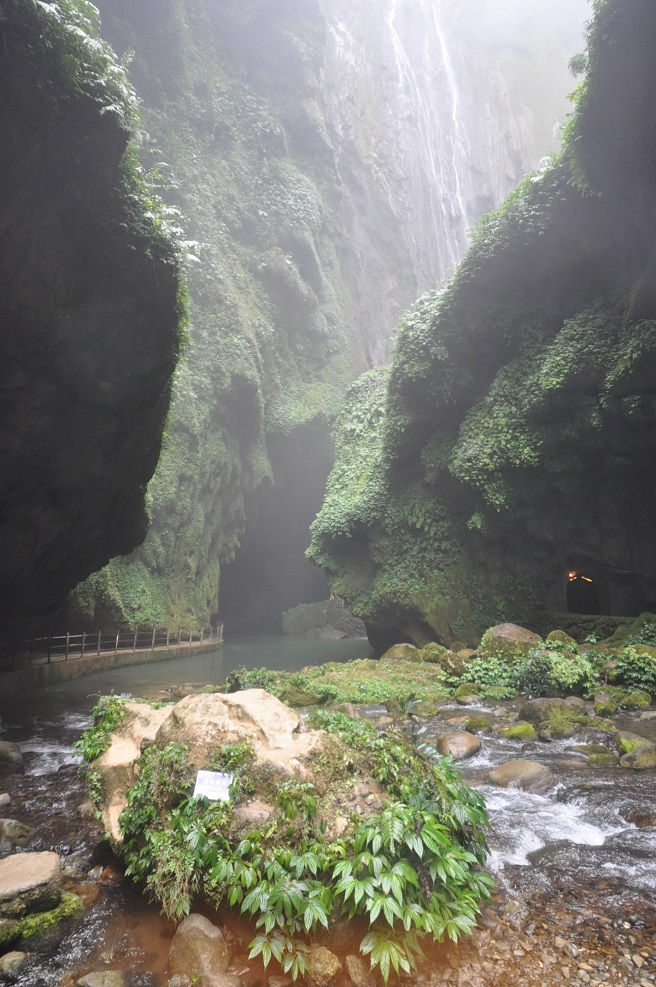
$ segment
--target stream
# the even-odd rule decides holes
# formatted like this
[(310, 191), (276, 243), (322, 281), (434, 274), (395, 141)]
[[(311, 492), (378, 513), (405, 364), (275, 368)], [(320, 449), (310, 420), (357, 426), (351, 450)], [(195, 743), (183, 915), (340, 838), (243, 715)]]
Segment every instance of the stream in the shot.
[[(88, 970), (121, 969), (128, 971), (130, 987), (159, 987), (166, 984), (166, 959), (173, 928), (121, 875), (96, 821), (78, 819), (78, 806), (86, 799), (73, 744), (92, 721), (90, 711), (100, 693), (112, 692), (151, 696), (169, 687), (220, 683), (238, 666), (294, 670), (310, 664), (368, 656), (367, 641), (312, 641), (278, 637), (244, 636), (227, 642), (221, 652), (98, 673), (26, 698), (25, 708), (1, 709), (7, 739), (19, 744), (25, 759), (25, 775), (8, 778), (12, 805), (1, 812), (38, 828), (25, 850), (57, 850), (74, 889), (84, 897), (87, 905), (83, 920), (62, 940), (38, 955), (15, 982), (21, 987), (71, 987)], [(489, 865), (504, 901), (541, 903), (548, 910), (555, 901), (563, 914), (558, 921), (584, 921), (586, 914), (608, 927), (656, 928), (656, 788), (653, 773), (590, 767), (575, 748), (582, 738), (527, 745), (525, 753), (517, 741), (484, 735), (480, 754), (458, 766), (468, 783), (480, 789), (486, 797), (491, 824)], [(542, 795), (494, 787), (486, 782), (488, 771), (505, 760), (524, 756), (550, 766), (557, 782)], [(448, 720), (464, 711), (456, 704), (443, 704), (438, 718), (416, 728), (415, 735), (420, 742), (445, 729)], [(494, 710), (480, 703), (467, 711), (494, 714)], [(656, 966), (650, 965), (648, 979), (625, 982), (654, 983)], [(367, 711), (375, 718), (385, 707)]]

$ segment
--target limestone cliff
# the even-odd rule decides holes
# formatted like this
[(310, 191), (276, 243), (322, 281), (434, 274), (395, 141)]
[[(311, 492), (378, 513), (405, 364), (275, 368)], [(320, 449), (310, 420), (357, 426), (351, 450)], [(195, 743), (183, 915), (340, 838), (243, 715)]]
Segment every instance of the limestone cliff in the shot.
[(126, 78), (108, 46), (99, 40), (89, 5), (67, 0), (52, 5), (28, 0), (8, 0), (0, 7), (0, 310), (1, 417), (0, 448), (0, 632), (4, 638), (27, 630), (28, 621), (51, 610), (79, 580), (117, 554), (129, 551), (143, 540), (146, 528), (145, 489), (157, 463), (180, 340), (179, 257), (166, 214), (138, 165), (129, 139), (137, 105)]
[(576, 113), (568, 128), (561, 156), (525, 181), (500, 209), (483, 219), (463, 264), (442, 292), (427, 294), (402, 322), (390, 374), (364, 378), (354, 389), (342, 425), (339, 456), (315, 530), (311, 557), (328, 572), (333, 588), (367, 621), (380, 644), (395, 640), (476, 641), (477, 634), (500, 619), (531, 620), (531, 612), (548, 609), (631, 614), (653, 608), (656, 597), (655, 538), (651, 502), (656, 475), (654, 454), (656, 323), (656, 145), (652, 105), (656, 90), (656, 70), (652, 55), (656, 34), (656, 11), (649, 0), (599, 0), (589, 37), (587, 78), (576, 92)]
[[(103, 29), (117, 49), (135, 51), (132, 73), (144, 103), (145, 150), (166, 160), (178, 203), (188, 218), (188, 236), (200, 244), (191, 282), (192, 349), (179, 377), (172, 427), (151, 491), (153, 524), (144, 547), (127, 560), (118, 560), (76, 592), (77, 606), (90, 618), (118, 617), (129, 622), (206, 622), (218, 606), (230, 620), (254, 625), (301, 601), (328, 595), (325, 581), (303, 558), (309, 523), (315, 516), (332, 459), (330, 425), (354, 376), (387, 358), (391, 329), (422, 288), (440, 278), (463, 249), (466, 229), (485, 203), (495, 201), (549, 146), (543, 135), (525, 139), (530, 126), (509, 102), (510, 91), (539, 92), (534, 105), (549, 105), (542, 131), (564, 115), (568, 57), (579, 45), (573, 40), (585, 3), (569, 4), (567, 42), (552, 27), (544, 31), (561, 53), (547, 71), (515, 87), (513, 73), (544, 42), (535, 32), (536, 16), (519, 55), (513, 53), (518, 27), (510, 27), (480, 127), (486, 134), (467, 157), (450, 159), (459, 88), (467, 85), (468, 54), (479, 42), (465, 37), (454, 4), (353, 3), (312, 0), (229, 0), (220, 4), (206, 0), (100, 1)], [(449, 199), (453, 185), (473, 178), (484, 188), (483, 198)], [(489, 130), (498, 119), (504, 148), (491, 162)], [(438, 241), (427, 239), (426, 202), (440, 222)], [(425, 157), (412, 152), (419, 140), (432, 151)], [(485, 88), (485, 70), (479, 65), (478, 93)], [(432, 57), (436, 78), (426, 73)]]

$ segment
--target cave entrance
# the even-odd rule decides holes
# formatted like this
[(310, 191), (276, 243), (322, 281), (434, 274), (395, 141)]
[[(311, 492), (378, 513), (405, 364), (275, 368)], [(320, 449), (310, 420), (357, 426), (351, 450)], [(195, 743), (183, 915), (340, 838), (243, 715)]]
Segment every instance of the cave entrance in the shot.
[(599, 583), (597, 579), (588, 573), (572, 570), (567, 573), (567, 610), (572, 613), (587, 614), (601, 614), (600, 603)]

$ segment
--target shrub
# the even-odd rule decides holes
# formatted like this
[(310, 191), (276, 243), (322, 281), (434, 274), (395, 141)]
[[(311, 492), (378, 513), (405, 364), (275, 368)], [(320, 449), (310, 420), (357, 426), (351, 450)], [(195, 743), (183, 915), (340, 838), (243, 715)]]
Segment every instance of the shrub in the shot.
[(517, 666), (516, 671), (518, 688), (534, 696), (587, 691), (593, 687), (596, 679), (594, 667), (586, 657), (567, 651), (533, 649)]
[(652, 694), (656, 691), (656, 657), (633, 646), (627, 646), (619, 655), (616, 666), (611, 673), (613, 680), (619, 681), (634, 689), (641, 689)]

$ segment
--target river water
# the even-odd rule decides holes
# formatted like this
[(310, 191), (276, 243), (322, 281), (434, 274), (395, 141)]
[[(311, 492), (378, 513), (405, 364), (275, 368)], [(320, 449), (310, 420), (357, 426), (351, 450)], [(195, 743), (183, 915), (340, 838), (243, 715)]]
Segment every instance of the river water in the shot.
[[(101, 882), (89, 887), (89, 906), (80, 925), (47, 957), (35, 960), (18, 987), (52, 987), (71, 984), (87, 969), (123, 969), (131, 972), (133, 987), (165, 983), (166, 952), (172, 929), (168, 923), (113, 871), (111, 854), (95, 823), (79, 824), (75, 812), (85, 797), (73, 745), (91, 721), (91, 709), (100, 694), (111, 692), (149, 697), (175, 686), (219, 684), (238, 666), (294, 670), (308, 664), (370, 656), (367, 641), (310, 641), (279, 637), (243, 636), (227, 642), (222, 650), (208, 654), (95, 674), (26, 698), (25, 706), (1, 710), (9, 739), (19, 743), (26, 761), (26, 777), (16, 780), (12, 808), (3, 812), (39, 827), (27, 849), (57, 849), (74, 873), (76, 862), (106, 868)], [(607, 895), (619, 915), (656, 905), (656, 826), (638, 827), (629, 818), (656, 816), (656, 791), (652, 774), (590, 767), (575, 748), (582, 738), (552, 742), (523, 753), (516, 742), (485, 735), (479, 755), (460, 766), (467, 781), (485, 793), (491, 822), (489, 867), (505, 894), (518, 898), (570, 888), (579, 897)], [(519, 755), (550, 765), (556, 776), (556, 784), (544, 794), (531, 794), (514, 789), (499, 789), (487, 783), (487, 772), (501, 762)], [(438, 720), (417, 729), (418, 741), (427, 739), (463, 708), (445, 705)], [(474, 711), (491, 712), (482, 704)]]

